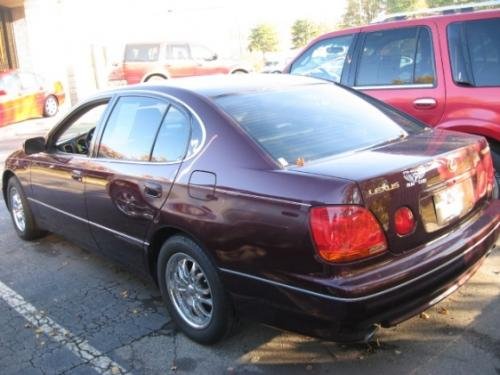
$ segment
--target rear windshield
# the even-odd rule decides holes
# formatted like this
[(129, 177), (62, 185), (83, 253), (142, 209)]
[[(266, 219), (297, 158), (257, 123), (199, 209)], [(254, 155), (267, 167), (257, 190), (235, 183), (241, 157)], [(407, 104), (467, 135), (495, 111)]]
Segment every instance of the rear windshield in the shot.
[(125, 49), (125, 62), (140, 62), (157, 61), (159, 56), (159, 52), (160, 46), (159, 44), (128, 44)]
[(245, 131), (281, 165), (298, 164), (391, 141), (423, 130), (425, 126), (413, 121), (382, 105), (371, 104), (361, 97), (335, 85), (320, 83), (289, 88), (220, 96), (212, 98), (222, 109), (236, 120)]

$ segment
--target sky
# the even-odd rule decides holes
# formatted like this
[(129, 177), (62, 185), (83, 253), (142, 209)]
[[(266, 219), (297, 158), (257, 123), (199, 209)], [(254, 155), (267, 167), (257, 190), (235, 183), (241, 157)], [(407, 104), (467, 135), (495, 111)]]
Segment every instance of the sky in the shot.
[[(306, 18), (327, 25), (329, 29), (335, 27), (345, 10), (346, 0), (273, 1), (267, 0), (235, 1), (223, 0), (111, 0), (104, 1), (90, 0), (83, 2), (73, 0), (64, 0), (65, 10), (72, 15), (71, 20), (77, 19), (81, 21), (80, 29), (80, 38), (89, 39), (92, 43), (115, 44), (130, 42), (158, 40), (189, 40), (205, 44), (223, 56), (243, 54), (246, 48), (249, 30), (259, 23), (270, 23), (277, 29), (280, 39), (280, 49), (286, 50), (290, 48), (290, 28), (295, 19)], [(89, 22), (93, 26), (89, 29)]]

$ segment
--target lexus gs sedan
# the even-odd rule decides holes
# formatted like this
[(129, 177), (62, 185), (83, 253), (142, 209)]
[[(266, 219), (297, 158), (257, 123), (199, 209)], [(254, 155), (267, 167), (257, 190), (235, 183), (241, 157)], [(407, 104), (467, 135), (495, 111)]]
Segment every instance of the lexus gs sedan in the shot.
[(499, 234), (500, 204), (492, 198), (493, 170), (488, 144), (482, 137), (430, 128), (372, 98), (328, 82), (300, 76), (252, 75), (188, 78), (161, 84), (137, 85), (102, 93), (80, 104), (54, 127), (46, 138), (32, 138), (7, 159), (3, 176), (3, 194), (19, 237), (30, 241), (50, 232), (58, 233), (86, 249), (102, 254), (153, 279), (158, 285), (173, 321), (190, 339), (207, 344), (220, 340), (229, 332), (237, 316), (246, 316), (273, 326), (342, 342), (368, 340), (378, 326), (389, 327), (418, 314), (452, 293), (472, 276), (492, 249)]

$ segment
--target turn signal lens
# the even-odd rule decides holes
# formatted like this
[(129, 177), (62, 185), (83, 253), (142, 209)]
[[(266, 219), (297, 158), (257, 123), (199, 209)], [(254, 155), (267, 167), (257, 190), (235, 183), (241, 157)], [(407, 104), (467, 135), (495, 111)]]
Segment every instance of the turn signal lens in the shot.
[(318, 255), (323, 259), (330, 262), (344, 262), (357, 260), (375, 255), (383, 252), (388, 249), (384, 233), (379, 223), (372, 213), (364, 207), (349, 205), (339, 206), (313, 207), (310, 212), (310, 226), (312, 235)]
[(411, 210), (407, 207), (401, 207), (396, 210), (394, 217), (395, 229), (397, 234), (403, 236), (409, 234), (414, 231), (415, 225), (415, 221), (414, 216)]

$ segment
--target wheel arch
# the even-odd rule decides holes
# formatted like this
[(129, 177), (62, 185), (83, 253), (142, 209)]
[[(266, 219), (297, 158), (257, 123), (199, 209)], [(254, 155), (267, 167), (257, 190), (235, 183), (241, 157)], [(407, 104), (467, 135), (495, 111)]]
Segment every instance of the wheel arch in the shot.
[(5, 203), (7, 206), (8, 208), (7, 189), (8, 182), (11, 177), (15, 177), (15, 174), (10, 170), (6, 170), (3, 172), (2, 179), (2, 192)]
[(154, 231), (151, 236), (146, 251), (147, 271), (155, 283), (158, 284), (157, 275), (156, 273), (158, 256), (163, 245), (166, 241), (176, 235), (181, 235), (187, 237), (198, 245), (212, 262), (215, 268), (217, 269), (216, 263), (213, 256), (202, 243), (194, 235), (183, 229), (173, 226), (163, 226)]
[(152, 72), (145, 74), (141, 81), (142, 83), (146, 82), (152, 77), (157, 76), (167, 80), (169, 79), (169, 77), (166, 73), (162, 72)]

